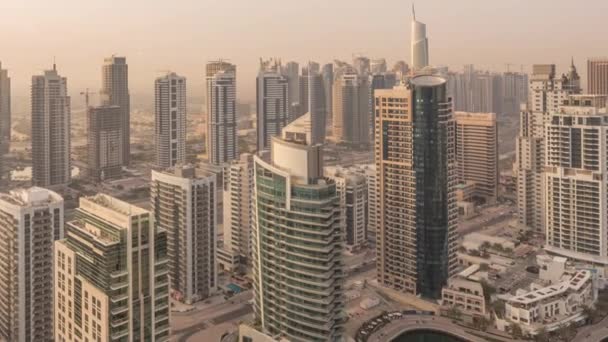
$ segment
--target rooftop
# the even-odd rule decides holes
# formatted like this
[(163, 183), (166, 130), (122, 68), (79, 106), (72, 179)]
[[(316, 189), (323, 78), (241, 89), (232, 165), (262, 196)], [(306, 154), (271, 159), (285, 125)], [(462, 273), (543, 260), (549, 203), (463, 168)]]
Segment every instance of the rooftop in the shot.
[(438, 86), (446, 83), (446, 80), (443, 78), (438, 76), (424, 75), (413, 77), (410, 81), (412, 85), (419, 86), (427, 87)]

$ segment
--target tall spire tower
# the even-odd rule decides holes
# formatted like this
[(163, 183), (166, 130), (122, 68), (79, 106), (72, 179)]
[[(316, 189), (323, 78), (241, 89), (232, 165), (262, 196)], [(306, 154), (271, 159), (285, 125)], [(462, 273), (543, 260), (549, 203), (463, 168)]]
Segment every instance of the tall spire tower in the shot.
[(412, 16), (413, 14), (411, 25), (411, 65), (414, 70), (419, 70), (423, 68), (429, 64), (428, 42), (426, 35), (426, 25), (416, 20), (415, 11), (414, 5), (412, 3)]

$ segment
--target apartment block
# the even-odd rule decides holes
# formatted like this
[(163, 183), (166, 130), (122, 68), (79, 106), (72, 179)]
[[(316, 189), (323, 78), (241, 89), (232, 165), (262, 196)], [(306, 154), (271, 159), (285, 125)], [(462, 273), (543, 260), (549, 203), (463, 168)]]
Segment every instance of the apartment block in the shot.
[(87, 123), (88, 127), (87, 131), (88, 171), (88, 177), (94, 182), (99, 182), (108, 179), (120, 177), (123, 163), (122, 158), (123, 152), (122, 147), (123, 143), (122, 124), (122, 112), (118, 106), (99, 106), (97, 107), (89, 107), (87, 111), (88, 118)]
[(186, 103), (186, 78), (173, 73), (168, 73), (167, 75), (157, 78), (155, 82), (155, 129), (156, 167), (163, 169), (186, 163), (186, 148), (187, 122), (186, 118), (187, 112)]

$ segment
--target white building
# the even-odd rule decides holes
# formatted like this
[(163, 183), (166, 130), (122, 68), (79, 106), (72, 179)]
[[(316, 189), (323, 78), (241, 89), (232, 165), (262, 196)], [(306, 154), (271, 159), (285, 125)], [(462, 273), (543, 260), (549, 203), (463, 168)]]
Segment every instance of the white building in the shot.
[(167, 233), (170, 278), (173, 297), (187, 303), (192, 303), (209, 297), (217, 288), (216, 243), (217, 229), (216, 178), (214, 174), (196, 169), (192, 166), (184, 166), (180, 165), (164, 172), (152, 171), (151, 192), (151, 205), (157, 227), (164, 229)]
[(355, 68), (343, 62), (336, 71), (333, 87), (333, 107), (332, 111), (333, 119), (333, 135), (337, 142), (341, 142), (357, 146), (362, 145), (370, 144), (370, 103), (369, 96), (370, 92), (369, 77), (366, 75), (359, 74)]
[[(227, 166), (224, 177), (223, 204), (224, 219), (223, 226), (223, 235), (224, 241), (222, 250), (217, 252), (222, 254), (222, 258), (221, 262), (225, 269), (229, 269), (233, 270), (239, 265), (248, 265), (251, 258), (251, 225), (253, 186), (253, 156), (250, 154), (242, 154), (239, 159), (232, 162)], [(231, 260), (236, 260), (236, 264)]]
[(499, 298), (505, 301), (505, 315), (504, 320), (509, 324), (516, 324), (525, 332), (533, 335), (543, 328), (550, 332), (564, 325), (571, 324), (583, 319), (583, 309), (587, 306), (591, 306), (595, 300), (594, 287), (591, 272), (587, 270), (567, 271), (559, 281), (547, 286), (532, 285), (530, 291), (518, 290), (516, 295), (500, 295)]
[(206, 67), (206, 81), (207, 91), (206, 95), (207, 117), (207, 144), (206, 148), (209, 161), (215, 165), (221, 165), (238, 157), (238, 149), (236, 111), (236, 66), (232, 64), (222, 61), (217, 61), (213, 62), (209, 62)]
[(260, 69), (256, 80), (257, 108), (257, 151), (269, 149), (272, 136), (280, 135), (282, 128), (286, 126), (289, 121), (289, 79), (281, 74), (281, 67), (279, 61), (267, 60), (269, 61), (260, 61)]
[(546, 248), (549, 252), (584, 261), (608, 265), (608, 237), (605, 230), (608, 225), (608, 145), (608, 112), (606, 108), (606, 95), (569, 95), (558, 110), (550, 113), (549, 121), (545, 126), (546, 157), (544, 171), (545, 196)]
[(67, 91), (67, 79), (58, 74), (54, 64), (53, 69), (45, 71), (44, 75), (32, 76), (31, 102), (32, 124), (32, 181), (33, 185), (46, 187), (56, 185), (61, 185), (69, 183), (71, 179), (71, 163), (70, 159), (71, 147), (70, 142), (71, 124), (71, 117), (70, 98)]
[(426, 36), (426, 26), (424, 23), (417, 21), (415, 15), (414, 8), (412, 8), (413, 12), (413, 16), (411, 24), (411, 68), (416, 71), (420, 70), (425, 67), (429, 65), (429, 53), (428, 40)]
[(443, 287), (442, 292), (441, 304), (445, 309), (453, 307), (470, 316), (486, 317), (488, 314), (487, 304), (485, 299), (483, 287), (481, 283), (469, 276), (479, 270), (479, 265), (474, 264), (457, 275), (449, 279), (447, 285)]
[(173, 73), (168, 74), (155, 80), (155, 132), (156, 154), (156, 165), (160, 168), (168, 168), (186, 162), (186, 146), (187, 122), (186, 117), (187, 113), (186, 102), (186, 78)]
[(63, 237), (64, 205), (63, 198), (56, 193), (42, 188), (33, 187), (29, 189), (14, 190), (7, 194), (0, 194), (0, 264), (0, 285), (0, 339), (19, 342), (47, 340), (49, 336), (53, 336), (53, 265), (53, 247), (54, 241)]
[(520, 116), (520, 129), (516, 149), (518, 218), (521, 225), (540, 231), (545, 230), (545, 197), (543, 172), (545, 164), (545, 124), (549, 123), (551, 113), (555, 113), (569, 94), (580, 92), (580, 80), (573, 64), (568, 74), (560, 77), (556, 75), (555, 65), (534, 65), (532, 74), (530, 78), (528, 104), (523, 109)]

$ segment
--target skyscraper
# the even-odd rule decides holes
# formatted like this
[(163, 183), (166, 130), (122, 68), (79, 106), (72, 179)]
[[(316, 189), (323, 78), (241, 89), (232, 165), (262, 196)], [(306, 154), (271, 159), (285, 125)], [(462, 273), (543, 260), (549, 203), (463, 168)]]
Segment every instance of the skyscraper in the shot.
[(328, 63), (323, 66), (321, 72), (322, 76), (324, 93), (325, 99), (326, 121), (326, 125), (330, 125), (333, 119), (332, 108), (333, 110), (333, 88), (334, 72), (333, 63)]
[(102, 88), (100, 92), (103, 105), (119, 106), (121, 111), (122, 123), (122, 154), (121, 158), (123, 165), (128, 166), (130, 163), (130, 98), (128, 80), (128, 67), (125, 57), (113, 56), (105, 59), (102, 68)]
[(206, 67), (207, 103), (207, 153), (210, 162), (215, 165), (220, 165), (237, 158), (238, 154), (236, 120), (236, 66), (232, 64), (222, 61), (208, 62)]
[(300, 106), (300, 75), (299, 64), (296, 62), (291, 61), (291, 62), (286, 63), (282, 73), (288, 80), (288, 92), (289, 114), (289, 122), (293, 121), (299, 116), (301, 111)]
[(601, 58), (592, 58), (588, 59), (587, 64), (587, 89), (588, 93), (593, 94), (597, 94), (608, 95), (608, 57)]
[(325, 143), (326, 131), (327, 114), (324, 84), (324, 80), (320, 72), (320, 67), (318, 63), (314, 62), (309, 62), (305, 68), (302, 68), (302, 75), (300, 78), (300, 107), (302, 114), (306, 113), (310, 113), (312, 129), (312, 140), (314, 144)]
[(546, 159), (543, 177), (546, 185), (545, 192), (546, 248), (549, 252), (596, 264), (608, 264), (608, 238), (606, 234), (606, 223), (608, 219), (608, 160), (605, 143), (608, 138), (608, 118), (605, 95), (570, 95), (557, 110), (551, 111), (546, 126)]
[(376, 91), (376, 139), (375, 143), (377, 174), (378, 203), (380, 216), (376, 233), (378, 283), (396, 290), (432, 298), (440, 298), (441, 289), (456, 269), (457, 225), (458, 214), (455, 190), (456, 181), (455, 148), (455, 122), (452, 116), (450, 100), (447, 96), (446, 81), (440, 77), (422, 75), (412, 78), (407, 86)]
[(45, 71), (44, 75), (32, 76), (31, 100), (32, 122), (32, 181), (33, 185), (45, 187), (69, 183), (71, 178), (70, 145), (70, 122), (71, 118), (70, 101), (67, 91), (67, 79), (58, 74), (54, 64), (53, 69)]
[(123, 163), (121, 159), (123, 153), (122, 146), (122, 141), (123, 137), (122, 130), (122, 112), (119, 106), (107, 106), (89, 107), (87, 110), (88, 117), (87, 122), (88, 127), (87, 132), (87, 137), (88, 165), (87, 176), (94, 182), (98, 182), (107, 179), (115, 178), (120, 176)]
[[(80, 338), (84, 341), (114, 341), (118, 340), (162, 342), (169, 340), (170, 320), (169, 286), (166, 231), (155, 227), (153, 219), (148, 211), (106, 195), (100, 194), (90, 197), (81, 197), (74, 219), (66, 224), (66, 238), (55, 242), (54, 271), (55, 313), (54, 341), (68, 341)], [(51, 331), (43, 340), (47, 340), (54, 335)]]
[(0, 194), (0, 256), (1, 263), (0, 272), (1, 283), (0, 320), (0, 339), (8, 341), (18, 341), (31, 342), (48, 340), (53, 334), (53, 263), (53, 242), (63, 237), (64, 204), (63, 198), (54, 192), (41, 188), (33, 187), (29, 189), (12, 190), (9, 194)]
[(310, 115), (306, 114), (283, 129), (282, 136), (272, 138), (271, 161), (255, 156), (254, 167), (254, 181), (255, 187), (252, 243), (254, 291), (254, 313), (262, 331), (273, 336), (279, 336), (298, 341), (339, 341), (343, 333), (345, 321), (343, 311), (344, 306), (343, 287), (344, 267), (341, 254), (344, 248), (343, 234), (341, 228), (341, 211), (335, 183), (323, 177), (322, 164), (322, 145), (312, 144)]
[(375, 138), (375, 126), (374, 103), (374, 98), (375, 90), (380, 89), (391, 89), (398, 84), (398, 77), (396, 73), (392, 72), (383, 72), (379, 73), (374, 73), (370, 74), (369, 79), (369, 112), (368, 116), (370, 121), (369, 125), (371, 128), (371, 140), (373, 141)]
[(364, 146), (370, 143), (370, 119), (369, 96), (370, 92), (368, 76), (361, 76), (351, 65), (343, 64), (336, 73), (333, 89), (334, 118), (333, 123), (333, 134), (337, 141), (357, 146)]
[(426, 36), (426, 25), (423, 23), (416, 20), (415, 12), (412, 6), (413, 16), (411, 26), (411, 66), (414, 71), (417, 71), (429, 65), (429, 55), (428, 40)]
[(160, 168), (165, 168), (172, 167), (178, 164), (182, 164), (186, 162), (186, 144), (187, 124), (186, 117), (187, 113), (186, 104), (186, 78), (173, 73), (168, 73), (167, 75), (157, 78), (155, 82), (155, 132), (156, 154), (156, 165)]
[(216, 249), (216, 218), (217, 214), (216, 187), (216, 178), (214, 174), (189, 166), (180, 165), (162, 172), (152, 171), (151, 192), (151, 205), (157, 227), (166, 231), (167, 235), (169, 275), (174, 298), (188, 303), (192, 303), (207, 298), (217, 288)]
[(6, 69), (2, 69), (2, 65), (0, 62), (0, 154), (7, 154), (10, 150), (11, 128), (11, 80)]
[(346, 246), (351, 250), (356, 250), (364, 246), (367, 242), (367, 219), (368, 201), (366, 177), (357, 171), (333, 166), (323, 168), (325, 176), (331, 179), (335, 182), (338, 195), (340, 198), (340, 206), (343, 211), (342, 215), (343, 224), (346, 235)]
[(370, 59), (364, 56), (358, 55), (354, 56), (352, 65), (356, 72), (358, 74), (362, 76), (366, 76), (370, 73), (371, 67), (371, 63)]
[(545, 198), (543, 175), (545, 158), (545, 125), (549, 123), (550, 117), (549, 113), (556, 112), (560, 104), (566, 99), (568, 95), (580, 93), (580, 80), (575, 67), (571, 65), (569, 72), (560, 77), (556, 75), (555, 65), (534, 65), (532, 74), (530, 78), (528, 102), (520, 114), (520, 131), (517, 141), (516, 153), (517, 171), (517, 186), (518, 216), (520, 224), (540, 231), (545, 231)]
[(508, 115), (519, 114), (521, 105), (527, 102), (528, 96), (528, 75), (524, 73), (510, 72), (505, 72), (503, 75), (503, 84), (502, 88), (503, 94), (503, 104), (502, 106), (503, 114)]
[(265, 61), (260, 60), (260, 69), (256, 80), (257, 130), (257, 150), (260, 151), (270, 148), (271, 136), (280, 135), (281, 129), (286, 126), (289, 121), (289, 92), (288, 88), (289, 84), (289, 80), (281, 74), (281, 69), (280, 62), (271, 60)]
[(376, 59), (372, 59), (370, 63), (370, 73), (373, 74), (381, 74), (387, 72), (387, 66), (386, 59), (382, 58), (378, 58)]
[(473, 197), (491, 203), (495, 202), (497, 198), (498, 174), (498, 133), (495, 113), (478, 113), (456, 112), (454, 116), (456, 123), (456, 155), (458, 178), (459, 184), (465, 184), (469, 182), (475, 182)]
[(223, 195), (224, 243), (223, 248), (230, 256), (230, 260), (233, 260), (235, 255), (238, 260), (239, 265), (246, 265), (250, 263), (251, 259), (251, 226), (253, 186), (253, 155), (244, 152), (239, 159), (232, 162), (225, 171), (225, 178)]

